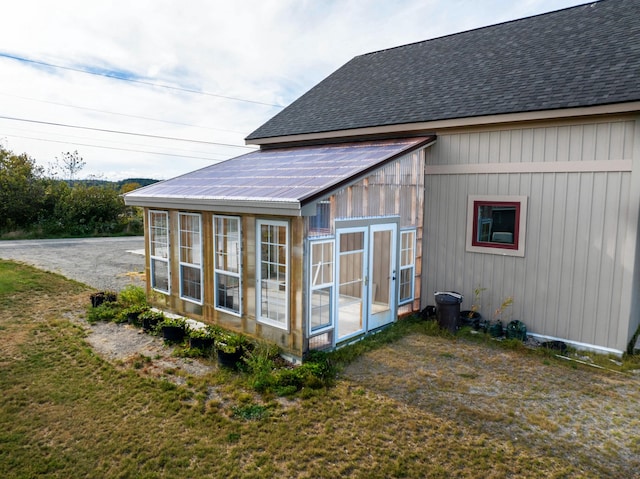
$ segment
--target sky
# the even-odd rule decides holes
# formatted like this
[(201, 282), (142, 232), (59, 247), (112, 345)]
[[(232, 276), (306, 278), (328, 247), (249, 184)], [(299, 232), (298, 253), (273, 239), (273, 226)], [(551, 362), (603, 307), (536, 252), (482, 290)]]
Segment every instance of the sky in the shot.
[(115, 180), (131, 178), (168, 179), (257, 149), (244, 141), (246, 136), (349, 60), (361, 54), (587, 3), (581, 0), (143, 0), (24, 0), (5, 2), (0, 37), (0, 145), (18, 154), (26, 153), (47, 171), (67, 153), (76, 151), (86, 164), (76, 177)]

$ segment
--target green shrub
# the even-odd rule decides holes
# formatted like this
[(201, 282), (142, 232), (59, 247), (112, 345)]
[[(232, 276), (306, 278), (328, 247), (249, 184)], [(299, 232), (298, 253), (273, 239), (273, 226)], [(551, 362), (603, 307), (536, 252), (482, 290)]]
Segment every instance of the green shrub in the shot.
[(287, 363), (280, 357), (278, 347), (264, 343), (258, 343), (254, 350), (245, 355), (244, 360), (249, 385), (255, 390), (262, 393), (272, 392), (282, 396), (290, 396), (305, 388), (319, 389), (330, 384), (334, 378), (336, 370), (326, 353), (314, 352), (310, 354), (302, 365), (294, 366)]
[(133, 285), (128, 285), (120, 291), (119, 296), (119, 302), (126, 308), (134, 306), (148, 306), (148, 304), (145, 290), (139, 286)]
[(276, 367), (276, 360), (279, 356), (279, 352), (277, 346), (261, 342), (260, 341), (253, 350), (247, 353), (244, 358), (245, 368), (249, 376), (248, 381), (250, 386), (255, 390), (259, 392), (266, 392), (272, 389), (275, 383), (273, 374)]
[(135, 325), (140, 325), (141, 321), (141, 315), (146, 312), (150, 309), (148, 305), (144, 304), (133, 304), (121, 310), (117, 317), (115, 321), (118, 322), (125, 322), (132, 318)]
[(241, 334), (221, 329), (216, 333), (215, 344), (216, 348), (225, 352), (226, 353), (234, 353), (241, 349), (245, 348), (250, 345), (247, 337)]
[(211, 339), (215, 340), (221, 332), (221, 328), (215, 326), (207, 325), (207, 326), (199, 328), (188, 327), (188, 333), (189, 337), (194, 338), (207, 339)]
[(112, 321), (116, 320), (119, 316), (122, 309), (121, 305), (115, 302), (105, 302), (96, 307), (90, 307), (88, 311), (87, 317), (88, 323), (94, 323), (100, 321)]
[(159, 323), (158, 327), (160, 327), (160, 328), (165, 326), (170, 327), (178, 327), (182, 328), (186, 330), (186, 321), (184, 318), (180, 317), (165, 317), (163, 316), (164, 319)]

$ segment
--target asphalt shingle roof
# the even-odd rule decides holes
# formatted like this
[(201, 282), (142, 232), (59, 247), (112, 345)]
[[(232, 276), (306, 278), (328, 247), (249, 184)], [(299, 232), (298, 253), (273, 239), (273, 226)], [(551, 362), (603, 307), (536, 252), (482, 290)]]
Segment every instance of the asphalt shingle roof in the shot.
[(248, 140), (300, 134), (337, 131), (348, 129), (500, 114), (599, 105), (640, 100), (640, 0), (602, 0), (593, 3), (359, 56), (350, 61), (248, 136)]

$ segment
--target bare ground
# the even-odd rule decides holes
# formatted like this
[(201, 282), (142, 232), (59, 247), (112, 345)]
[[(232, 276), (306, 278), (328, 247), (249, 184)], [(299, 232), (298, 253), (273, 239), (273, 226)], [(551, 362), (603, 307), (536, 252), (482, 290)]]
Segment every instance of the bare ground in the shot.
[(593, 472), (619, 470), (619, 477), (640, 477), (640, 420), (637, 413), (640, 400), (640, 382), (635, 375), (588, 369), (583, 366), (573, 368), (571, 363), (564, 366), (545, 358), (470, 342), (412, 334), (393, 344), (365, 355), (349, 366), (343, 377), (362, 388), (404, 403), (408, 409), (427, 410), (441, 417), (451, 419), (468, 431), (468, 437), (476, 440), (484, 435), (503, 438), (506, 449), (523, 445), (543, 452), (566, 450), (568, 463), (592, 464)]
[(154, 375), (162, 375), (168, 370), (181, 370), (190, 375), (201, 376), (215, 369), (212, 364), (197, 360), (173, 356), (174, 347), (165, 343), (160, 337), (144, 333), (141, 329), (126, 324), (104, 323), (97, 323), (89, 326), (90, 333), (87, 337), (87, 342), (103, 357), (108, 360), (128, 363), (145, 358), (147, 363), (145, 371)]
[[(565, 455), (567, 463), (583, 469), (586, 463), (595, 478), (612, 470), (620, 471), (619, 477), (640, 477), (640, 444), (638, 408), (640, 401), (640, 380), (636, 374), (599, 370), (571, 363), (559, 364), (556, 360), (460, 339), (443, 338), (414, 334), (360, 357), (341, 373), (340, 380), (351, 390), (359, 390), (374, 397), (387, 398), (404, 405), (407, 424), (415, 417), (417, 422), (426, 413), (453, 423), (464, 432), (460, 440), (481, 445), (488, 438), (500, 437), (503, 450), (511, 453), (525, 447), (539, 457)], [(217, 368), (210, 361), (173, 357), (173, 349), (156, 336), (149, 335), (132, 326), (109, 323), (87, 324), (77, 311), (68, 315), (88, 331), (87, 341), (101, 356), (110, 361), (130, 365), (141, 358), (146, 358), (143, 373), (171, 378), (177, 382), (184, 381), (183, 375), (167, 375), (168, 370), (181, 370), (187, 375), (203, 375)]]

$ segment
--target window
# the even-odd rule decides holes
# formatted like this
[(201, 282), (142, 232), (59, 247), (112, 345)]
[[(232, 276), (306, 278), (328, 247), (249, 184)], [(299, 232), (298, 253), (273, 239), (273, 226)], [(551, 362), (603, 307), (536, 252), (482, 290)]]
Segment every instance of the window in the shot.
[(404, 304), (414, 300), (415, 262), (415, 242), (416, 234), (415, 230), (401, 231), (400, 238), (401, 242), (400, 249), (400, 269), (399, 300), (399, 304)]
[(257, 290), (257, 318), (259, 322), (280, 328), (288, 330), (289, 312), (288, 296), (289, 292), (288, 271), (288, 257), (289, 253), (288, 234), (288, 223), (283, 221), (257, 220), (257, 227)]
[(310, 280), (311, 290), (309, 299), (310, 303), (309, 308), (310, 315), (309, 326), (309, 334), (316, 334), (331, 328), (333, 326), (332, 319), (332, 302), (334, 278), (334, 240), (327, 240), (325, 241), (315, 241), (310, 243), (310, 260), (311, 264), (310, 271)]
[(149, 210), (149, 240), (150, 262), (150, 271), (151, 287), (155, 290), (164, 293), (169, 294), (170, 281), (169, 256), (168, 213), (163, 211), (157, 211)]
[(516, 256), (524, 256), (526, 221), (527, 198), (523, 196), (469, 196), (468, 205), (467, 251)]
[(326, 235), (331, 233), (331, 204), (329, 200), (325, 200), (317, 203), (316, 208), (316, 215), (309, 217), (309, 230), (311, 235)]
[(194, 302), (198, 304), (202, 304), (202, 269), (201, 258), (202, 254), (201, 231), (201, 218), (199, 214), (183, 213), (179, 213), (179, 250), (180, 272), (180, 297), (188, 301)]
[(214, 216), (214, 240), (215, 262), (214, 266), (215, 308), (240, 315), (241, 297), (241, 253), (240, 218), (236, 217)]

